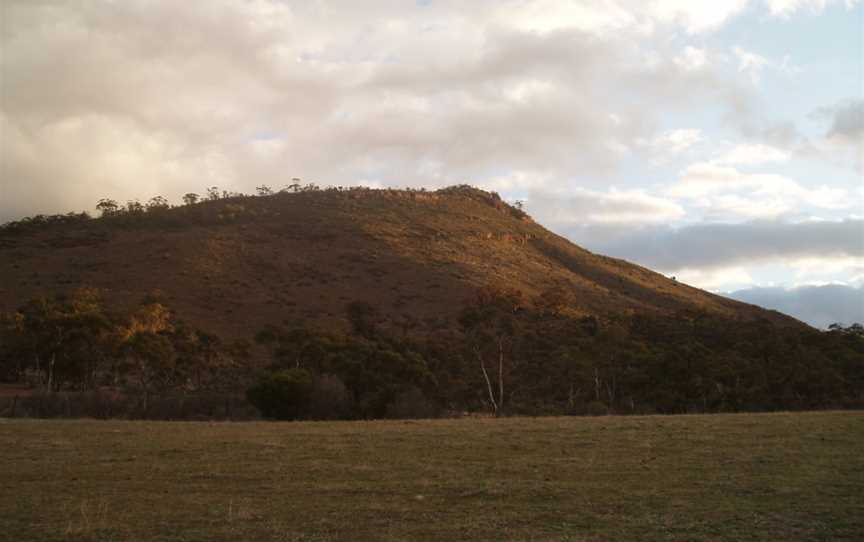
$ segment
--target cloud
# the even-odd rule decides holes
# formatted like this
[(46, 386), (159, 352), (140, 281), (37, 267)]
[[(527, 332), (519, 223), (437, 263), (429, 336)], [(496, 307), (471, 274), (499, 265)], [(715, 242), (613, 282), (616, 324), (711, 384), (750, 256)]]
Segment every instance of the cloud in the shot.
[(864, 144), (864, 100), (849, 100), (849, 101), (824, 110), (824, 114), (831, 116), (831, 125), (826, 135), (827, 139), (847, 143), (859, 145)]
[(833, 323), (842, 323), (848, 325), (854, 323), (864, 323), (864, 288), (836, 284), (819, 286), (804, 286), (791, 289), (772, 287), (773, 288), (758, 287), (735, 291), (727, 294), (731, 298), (782, 312), (797, 318), (815, 327), (825, 328)]
[(733, 52), (738, 61), (738, 71), (748, 74), (751, 80), (754, 84), (758, 84), (761, 76), (761, 72), (765, 67), (769, 65), (769, 61), (764, 57), (755, 53), (745, 50), (739, 47), (734, 47)]
[(753, 278), (746, 268), (741, 266), (734, 266), (726, 268), (710, 268), (706, 269), (690, 268), (682, 268), (674, 271), (674, 275), (675, 279), (683, 283), (707, 290), (717, 291), (722, 288), (737, 287), (742, 287), (751, 285), (755, 282)]
[(782, 175), (770, 173), (745, 173), (733, 167), (720, 164), (724, 162), (739, 163), (757, 162), (761, 159), (765, 161), (784, 158), (782, 151), (764, 148), (760, 146), (738, 146), (716, 161), (692, 164), (682, 171), (678, 180), (667, 188), (666, 193), (673, 197), (687, 199), (710, 218), (717, 220), (727, 220), (737, 218), (776, 218), (785, 214), (795, 214), (805, 205), (826, 209), (846, 209), (854, 207), (856, 203), (844, 189), (825, 186), (808, 188)]
[(703, 140), (702, 135), (699, 129), (676, 129), (662, 132), (650, 140), (641, 140), (637, 141), (637, 145), (646, 149), (653, 155), (652, 161), (656, 165), (666, 163)]
[(798, 11), (806, 9), (816, 13), (823, 11), (829, 5), (843, 3), (847, 9), (851, 9), (858, 4), (859, 0), (764, 0), (771, 14), (777, 16), (788, 17)]
[(581, 189), (575, 189), (566, 193), (552, 193), (542, 190), (531, 191), (528, 200), (528, 204), (533, 213), (559, 228), (567, 228), (575, 225), (598, 224), (617, 226), (634, 226), (663, 223), (681, 218), (685, 212), (677, 203), (636, 190), (621, 191), (613, 188), (604, 192)]
[(759, 86), (763, 71), (770, 70), (775, 73), (789, 77), (793, 77), (803, 73), (804, 69), (800, 66), (793, 64), (790, 55), (785, 55), (780, 61), (772, 60), (751, 51), (748, 51), (740, 47), (733, 47), (732, 52), (738, 63), (737, 70), (746, 75), (754, 86)]
[[(10, 1), (4, 2), (4, 31), (0, 37), (4, 97), (0, 104), (1, 222), (28, 214), (90, 208), (102, 196), (122, 200), (162, 194), (176, 202), (183, 193), (209, 186), (248, 192), (261, 183), (279, 187), (295, 176), (325, 184), (425, 185), (430, 187), (466, 182), (490, 187), (505, 182), (515, 190), (534, 189), (541, 178), (551, 193), (577, 174), (597, 188), (632, 154), (647, 148), (659, 157), (690, 152), (703, 136), (695, 129), (660, 132), (664, 118), (694, 113), (748, 117), (759, 103), (748, 80), (755, 64), (749, 61), (745, 73), (733, 73), (693, 35), (714, 31), (748, 9), (754, 2), (701, 0), (476, 1), (439, 0), (424, 4), (386, 0), (363, 2), (310, 2), (274, 0), (186, 2), (163, 0), (96, 1), (83, 3)], [(661, 211), (604, 211), (596, 221), (640, 222), (651, 216), (682, 217), (680, 205), (645, 192), (621, 191), (641, 206)], [(599, 191), (607, 208), (622, 209), (624, 196)], [(725, 165), (744, 163), (744, 150)]]
[(839, 258), (864, 259), (864, 219), (848, 219), (840, 221), (811, 221), (805, 222), (757, 221), (735, 224), (700, 224), (676, 228), (666, 227), (646, 228), (592, 247), (608, 254), (634, 261), (651, 268), (671, 273), (682, 269), (703, 270), (775, 262), (792, 262), (806, 259), (828, 261)]
[(184, 193), (211, 185), (248, 192), (261, 183), (279, 187), (295, 176), (325, 184), (440, 185), (466, 181), (489, 186), (505, 172), (523, 172), (523, 178), (565, 179), (573, 172), (603, 178), (641, 141), (652, 141), (663, 114), (698, 109), (738, 110), (751, 100), (742, 81), (728, 78), (709, 63), (699, 67), (699, 49), (684, 47), (684, 65), (680, 47), (665, 40), (658, 28), (702, 32), (717, 27), (744, 9), (746, 2), (651, 1), (637, 6), (622, 1), (546, 2), (458, 2), (442, 0), (421, 6), (410, 2), (286, 2), (273, 0), (186, 2), (129, 0), (122, 2), (5, 2), (0, 62), (5, 88), (0, 110), (4, 141), (0, 153), (4, 169), (0, 222), (26, 214), (90, 208), (99, 197), (144, 198), (160, 193), (176, 201)]
[(716, 29), (744, 10), (749, 0), (728, 0), (721, 2), (710, 0), (651, 0), (636, 3), (625, 0), (591, 0), (579, 2), (562, 2), (554, 0), (540, 0), (532, 2), (517, 1), (499, 3), (496, 18), (526, 31), (547, 32), (573, 27), (594, 32), (617, 32), (626, 31), (638, 34), (654, 33), (657, 26), (675, 26), (683, 28), (690, 34), (696, 34)]
[(709, 0), (653, 0), (646, 3), (650, 14), (660, 21), (665, 23), (674, 22), (680, 24), (691, 34), (699, 33), (717, 28), (737, 14), (741, 13), (748, 4), (748, 0), (728, 0), (721, 2)]
[(714, 161), (717, 163), (735, 165), (754, 165), (768, 163), (787, 162), (791, 156), (789, 152), (773, 146), (764, 144), (757, 143), (755, 144), (745, 144), (737, 145)]
[(698, 48), (687, 45), (679, 55), (674, 58), (674, 63), (681, 68), (687, 71), (695, 71), (706, 67), (708, 60), (708, 56), (705, 49)]

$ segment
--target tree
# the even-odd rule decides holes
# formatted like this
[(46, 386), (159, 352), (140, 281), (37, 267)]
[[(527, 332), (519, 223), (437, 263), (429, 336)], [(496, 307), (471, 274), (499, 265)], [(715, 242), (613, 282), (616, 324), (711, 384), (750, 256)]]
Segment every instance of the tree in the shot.
[(147, 212), (150, 212), (168, 209), (170, 206), (168, 201), (165, 197), (161, 196), (155, 196), (150, 199), (146, 205)]
[(128, 373), (135, 379), (139, 389), (142, 393), (144, 414), (146, 415), (149, 409), (150, 397), (154, 391), (159, 391), (171, 386), (176, 357), (170, 340), (164, 335), (148, 332), (139, 332), (131, 336), (123, 345), (123, 351), (126, 356)]
[(68, 297), (39, 298), (32, 300), (19, 310), (14, 318), (15, 332), (17, 336), (16, 345), (22, 357), (29, 358), (31, 369), (38, 375), (39, 383), (51, 391), (57, 391), (66, 383), (78, 383), (85, 387), (95, 386), (97, 372), (106, 356), (108, 337), (113, 324), (102, 308), (99, 292), (93, 289), (81, 288)]
[(125, 371), (136, 383), (143, 396), (143, 411), (148, 412), (150, 395), (155, 391), (159, 391), (172, 385), (176, 376), (175, 371), (176, 353), (169, 334), (174, 330), (169, 309), (158, 301), (142, 304), (131, 317), (128, 324), (124, 329), (120, 348), (125, 360)]
[(256, 187), (256, 189), (258, 196), (268, 196), (273, 194), (273, 192), (271, 188), (265, 185), (261, 185), (261, 186)]
[(292, 178), (292, 183), (286, 186), (282, 191), (285, 192), (295, 192), (295, 193), (299, 191), (301, 187), (301, 179), (294, 177), (296, 178)]
[(258, 383), (247, 391), (247, 397), (250, 402), (259, 409), (265, 418), (284, 420), (299, 419), (305, 414), (313, 388), (313, 379), (311, 373), (303, 369), (294, 368), (284, 370), (269, 374), (261, 378)]
[(200, 200), (200, 196), (195, 193), (187, 193), (182, 198), (185, 205), (190, 205), (188, 206), (194, 205)]
[[(508, 354), (512, 354), (513, 339), (516, 333), (516, 314), (521, 308), (521, 293), (517, 291), (503, 290), (488, 287), (479, 291), (472, 302), (464, 309), (459, 321), (470, 341), (472, 353), (479, 363), (486, 386), (489, 399), (494, 415), (499, 416), (503, 414), (505, 409), (505, 364)], [(497, 360), (497, 393), (493, 386), (486, 363), (489, 358)], [(510, 363), (512, 371), (513, 361), (511, 357)]]
[(102, 217), (113, 216), (119, 213), (119, 206), (118, 202), (112, 199), (104, 198), (98, 201), (96, 208), (100, 212)]
[(214, 201), (220, 199), (220, 193), (218, 187), (213, 186), (206, 189), (207, 200)]
[(24, 316), (20, 311), (7, 314), (0, 314), (0, 381), (6, 381), (10, 382), (23, 381), (25, 375), (26, 361), (28, 354), (24, 338)]

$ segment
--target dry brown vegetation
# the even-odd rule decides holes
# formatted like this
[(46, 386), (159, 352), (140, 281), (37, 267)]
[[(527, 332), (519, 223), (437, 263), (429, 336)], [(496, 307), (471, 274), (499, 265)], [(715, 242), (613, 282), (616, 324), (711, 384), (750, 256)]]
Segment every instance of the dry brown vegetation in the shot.
[(0, 420), (2, 540), (151, 540), (174, 541), (264, 540), (668, 540), (708, 541), (731, 540), (860, 540), (864, 529), (864, 454), (864, 415), (860, 412), (648, 417), (470, 419), (402, 422), (190, 423)]
[(704, 292), (627, 262), (590, 253), (543, 228), (491, 194), (464, 186), (433, 192), (382, 190), (331, 190), (281, 193), (266, 197), (234, 197), (169, 209), (158, 208), (141, 216), (113, 216), (96, 220), (73, 220), (42, 228), (0, 229), (0, 312), (12, 310), (34, 297), (87, 285), (103, 289), (110, 304), (129, 309), (146, 292), (161, 290), (167, 303), (193, 325), (227, 338), (249, 337), (266, 325), (284, 321), (316, 323), (330, 329), (345, 329), (344, 305), (356, 300), (372, 302), (394, 328), (408, 321), (428, 331), (452, 326), (461, 305), (477, 288), (490, 285), (523, 292), (528, 300), (551, 291), (566, 292), (566, 311), (573, 315), (675, 314), (699, 311), (745, 319), (766, 318), (778, 323), (795, 324), (793, 319)]

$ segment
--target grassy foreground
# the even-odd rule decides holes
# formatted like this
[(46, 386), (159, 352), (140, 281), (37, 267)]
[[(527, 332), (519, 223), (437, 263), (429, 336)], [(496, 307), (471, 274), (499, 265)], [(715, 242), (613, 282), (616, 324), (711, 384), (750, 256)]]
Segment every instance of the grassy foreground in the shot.
[(318, 423), (193, 423), (0, 420), (0, 539), (15, 540), (816, 540), (864, 539), (864, 412), (662, 417), (544, 418)]

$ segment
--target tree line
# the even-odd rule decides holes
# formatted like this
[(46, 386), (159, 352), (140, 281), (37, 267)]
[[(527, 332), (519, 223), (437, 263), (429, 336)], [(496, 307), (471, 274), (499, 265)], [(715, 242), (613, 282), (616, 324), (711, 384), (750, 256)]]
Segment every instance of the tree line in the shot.
[(351, 329), (333, 331), (300, 325), (267, 327), (248, 340), (228, 342), (184, 323), (158, 295), (146, 296), (131, 312), (109, 312), (96, 289), (81, 289), (72, 294), (38, 298), (0, 319), (0, 380), (28, 384), (49, 393), (113, 389), (135, 398), (137, 412), (146, 417), (153, 398), (169, 393), (192, 395), (206, 393), (245, 397), (264, 417), (280, 419), (343, 419), (397, 417), (427, 417), (464, 412), (484, 412), (494, 414), (633, 414), (784, 410), (864, 407), (864, 327), (834, 325), (827, 332), (803, 327), (779, 327), (767, 321), (739, 321), (702, 314), (681, 315), (677, 318), (643, 315), (607, 320), (569, 317), (554, 292), (530, 302), (517, 291), (484, 288), (465, 304), (455, 325), (424, 334), (397, 330), (371, 303), (348, 303), (345, 313)]
[(187, 325), (156, 294), (147, 296), (131, 311), (122, 314), (107, 310), (99, 291), (91, 288), (81, 288), (68, 295), (45, 296), (33, 299), (12, 313), (0, 315), (0, 379), (7, 382), (24, 383), (37, 390), (51, 393), (75, 391), (82, 392), (108, 388), (130, 392), (137, 400), (136, 408), (145, 417), (150, 409), (150, 398), (167, 391), (204, 392), (226, 392), (234, 389), (236, 376), (246, 371), (249, 354), (248, 345), (242, 341), (226, 344), (218, 337)]
[(427, 192), (425, 188), (396, 188), (374, 189), (362, 186), (320, 186), (314, 182), (303, 183), (300, 178), (293, 178), (291, 183), (277, 190), (263, 184), (257, 187), (254, 195), (222, 189), (216, 186), (206, 187), (202, 194), (192, 192), (182, 195), (182, 205), (173, 205), (165, 196), (157, 195), (144, 202), (137, 199), (123, 203), (113, 198), (100, 198), (94, 207), (100, 216), (95, 220), (88, 212), (74, 212), (50, 215), (40, 214), (0, 224), (0, 234), (30, 233), (55, 226), (66, 226), (100, 220), (113, 224), (139, 224), (147, 220), (155, 224), (183, 224), (189, 216), (169, 216), (168, 210), (183, 210), (188, 211), (202, 203), (222, 201), (226, 206), (214, 215), (220, 220), (233, 220), (241, 216), (253, 216), (257, 213), (240, 202), (251, 198), (276, 196), (286, 194), (322, 193), (339, 194), (350, 197), (364, 197), (372, 194), (387, 197), (405, 196), (416, 197), (436, 197), (440, 195), (453, 195), (468, 198), (493, 207), (497, 210), (523, 220), (531, 219), (523, 207), (523, 202), (517, 200), (512, 205), (506, 202), (495, 192), (486, 192), (467, 185), (458, 185), (440, 189), (434, 192)]

